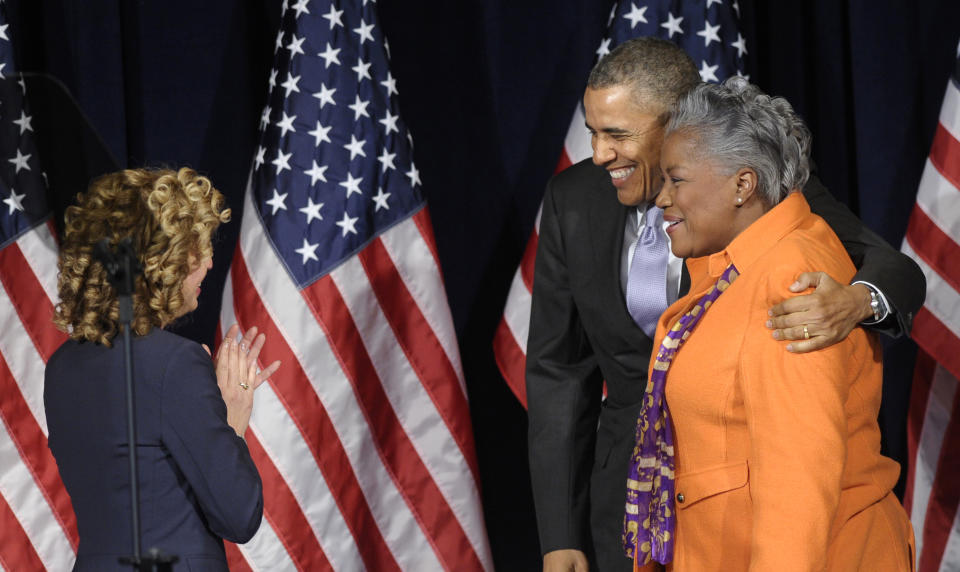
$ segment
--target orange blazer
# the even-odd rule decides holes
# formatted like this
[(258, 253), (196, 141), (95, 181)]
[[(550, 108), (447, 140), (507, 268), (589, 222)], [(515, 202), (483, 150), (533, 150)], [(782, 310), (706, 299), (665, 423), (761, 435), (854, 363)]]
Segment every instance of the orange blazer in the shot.
[(841, 282), (849, 281), (855, 269), (837, 237), (821, 218), (811, 213), (804, 196), (795, 192), (746, 229), (720, 253), (686, 262), (691, 276), (691, 292), (671, 306), (659, 320), (655, 348), (668, 328), (711, 287), (732, 261), (741, 275), (714, 303), (675, 358), (668, 375), (665, 393), (675, 429), (677, 525), (673, 571), (764, 571), (821, 570), (881, 572), (913, 569), (913, 536), (907, 515), (891, 491), (900, 470), (896, 462), (880, 455), (880, 431), (877, 423), (882, 381), (881, 349), (874, 336), (858, 327), (841, 343), (807, 354), (790, 354), (765, 326), (769, 307), (793, 295), (786, 289), (802, 271), (821, 270)]

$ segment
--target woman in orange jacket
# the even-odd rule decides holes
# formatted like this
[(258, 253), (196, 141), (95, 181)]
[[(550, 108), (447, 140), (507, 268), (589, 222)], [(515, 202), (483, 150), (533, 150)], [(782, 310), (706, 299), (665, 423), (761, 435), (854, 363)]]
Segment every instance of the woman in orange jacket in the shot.
[(768, 308), (792, 294), (784, 288), (807, 268), (818, 268), (842, 281), (851, 279), (855, 269), (838, 239), (822, 219), (813, 214), (799, 191), (809, 175), (809, 132), (784, 99), (768, 97), (739, 77), (720, 85), (700, 85), (677, 103), (668, 126), (660, 163), (665, 183), (656, 203), (663, 211), (674, 255), (688, 258), (691, 292), (671, 306), (660, 319), (650, 369), (652, 373), (637, 429), (637, 444), (631, 461), (624, 541), (637, 569), (657, 561), (676, 571), (913, 570), (913, 535), (907, 516), (891, 490), (897, 479), (899, 465), (880, 454), (880, 434), (877, 422), (882, 380), (881, 349), (873, 335), (859, 328), (838, 344), (807, 354), (786, 353), (765, 326)]

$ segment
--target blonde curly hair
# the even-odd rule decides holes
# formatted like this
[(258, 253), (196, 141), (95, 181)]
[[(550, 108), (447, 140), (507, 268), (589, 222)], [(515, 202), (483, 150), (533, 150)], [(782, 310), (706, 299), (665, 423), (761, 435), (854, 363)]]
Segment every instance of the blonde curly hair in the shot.
[(58, 291), (60, 300), (56, 308), (53, 324), (76, 340), (87, 340), (109, 346), (118, 332), (119, 304), (115, 289), (109, 284), (104, 266), (93, 256), (94, 246), (103, 238), (109, 238), (116, 244), (125, 237), (131, 237), (143, 272), (135, 280), (133, 331), (136, 335), (146, 335), (154, 327), (161, 328), (183, 313), (184, 299), (181, 289), (184, 279), (205, 259), (212, 256), (211, 236), (219, 224), (230, 220), (231, 209), (224, 209), (224, 196), (213, 187), (209, 180), (188, 167), (176, 171), (165, 169), (131, 169), (105, 175), (92, 182), (87, 192), (78, 194), (76, 206), (69, 207), (65, 214), (65, 228), (58, 261)]

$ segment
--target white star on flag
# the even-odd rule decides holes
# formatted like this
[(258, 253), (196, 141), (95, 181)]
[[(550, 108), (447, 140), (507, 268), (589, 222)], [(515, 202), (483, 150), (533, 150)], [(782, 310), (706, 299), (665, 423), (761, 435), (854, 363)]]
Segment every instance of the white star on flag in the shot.
[(344, 147), (346, 149), (350, 152), (350, 159), (351, 161), (358, 155), (366, 157), (365, 150), (364, 152), (363, 147), (366, 141), (364, 140), (357, 140), (355, 136), (351, 134), (351, 141), (349, 144), (345, 144)]
[(328, 103), (332, 105), (332, 106), (336, 106), (336, 103), (333, 98), (333, 94), (336, 92), (336, 88), (328, 88), (323, 84), (320, 85), (321, 91), (313, 94), (313, 97), (317, 98), (320, 102), (320, 109), (323, 109), (324, 105)]
[(293, 121), (296, 119), (296, 115), (290, 116), (288, 117), (285, 112), (282, 111), (282, 116), (281, 120), (277, 123), (277, 127), (281, 129), (281, 136), (285, 136), (289, 132), (297, 132), (293, 125)]
[(668, 38), (672, 38), (674, 33), (683, 35), (683, 31), (680, 25), (684, 18), (682, 17), (675, 17), (672, 12), (668, 12), (668, 21), (661, 24), (661, 27), (665, 28), (668, 32)]
[(332, 48), (331, 44), (328, 41), (325, 51), (317, 55), (325, 60), (325, 68), (329, 68), (330, 64), (333, 63), (339, 65), (340, 61), (338, 55), (341, 50), (340, 48)]
[(738, 32), (737, 39), (736, 41), (731, 43), (731, 46), (737, 49), (738, 57), (743, 57), (744, 54), (748, 53), (746, 46), (745, 38)]
[(292, 9), (296, 11), (296, 17), (298, 18), (305, 13), (309, 14), (310, 13), (307, 7), (310, 0), (299, 0), (296, 4), (292, 6)]
[(375, 203), (375, 212), (380, 210), (382, 208), (385, 210), (389, 210), (389, 205), (387, 204), (387, 200), (391, 193), (385, 193), (381, 187), (376, 194), (372, 199)]
[(350, 69), (357, 73), (357, 81), (359, 82), (365, 79), (372, 79), (369, 70), (372, 64), (363, 62), (362, 60), (358, 60), (358, 64)]
[(619, 2), (612, 4), (610, 12), (608, 16), (606, 25), (609, 29), (613, 22), (616, 15), (617, 9), (619, 5)]
[(2, 201), (9, 206), (9, 210), (8, 214), (13, 214), (14, 211), (23, 211), (22, 199), (25, 197), (25, 193), (18, 195), (15, 190), (10, 188), (11, 196)]
[(330, 23), (330, 30), (332, 30), (337, 26), (343, 27), (342, 16), (344, 10), (336, 10), (336, 8), (331, 2), (329, 13), (322, 15), (322, 17), (328, 19)]
[(32, 116), (28, 115), (23, 111), (21, 111), (21, 115), (19, 119), (13, 120), (13, 123), (20, 126), (20, 132), (21, 136), (25, 131), (33, 131), (31, 123), (32, 119)]
[(306, 214), (307, 219), (308, 226), (313, 219), (323, 220), (320, 210), (324, 205), (324, 203), (314, 203), (311, 198), (308, 197), (308, 204), (298, 211)]
[(319, 147), (322, 141), (323, 142), (331, 143), (331, 140), (328, 134), (332, 127), (324, 127), (318, 119), (316, 125), (316, 129), (307, 133), (315, 137), (315, 146)]
[(23, 155), (18, 147), (16, 151), (16, 157), (8, 160), (10, 163), (14, 164), (16, 168), (14, 173), (19, 173), (20, 170), (23, 169), (30, 171), (31, 169), (28, 163), (29, 158), (33, 155), (29, 154)]
[(386, 173), (385, 172), (389, 169), (395, 169), (394, 160), (396, 153), (389, 153), (385, 147), (377, 159), (382, 165), (382, 172)]
[(640, 8), (635, 4), (631, 2), (631, 9), (629, 13), (624, 15), (623, 17), (631, 22), (631, 28), (635, 28), (638, 23), (647, 23), (647, 19), (645, 18), (646, 6)]
[(313, 160), (311, 169), (303, 172), (311, 177), (311, 186), (315, 185), (318, 180), (325, 182), (327, 181), (325, 174), (325, 171), (329, 168), (325, 165), (320, 167), (315, 160)]
[(347, 176), (347, 180), (338, 184), (346, 189), (347, 195), (348, 199), (353, 193), (363, 194), (359, 186), (363, 179), (362, 177), (354, 178), (352, 174), (348, 172)]
[(372, 33), (374, 26), (373, 24), (367, 25), (362, 19), (360, 27), (353, 30), (355, 33), (359, 34), (360, 38), (360, 45), (362, 46), (364, 41), (368, 40), (373, 42), (374, 40)]
[(699, 71), (702, 81), (706, 82), (710, 81), (717, 82), (718, 80), (716, 73), (719, 65), (708, 66), (706, 61), (703, 59), (701, 68)]
[(285, 200), (288, 195), (288, 193), (279, 194), (275, 188), (273, 197), (269, 200), (265, 202), (272, 207), (272, 214), (276, 214), (278, 210), (287, 210), (285, 203)]
[(280, 85), (285, 88), (285, 97), (289, 97), (291, 92), (299, 92), (298, 83), (300, 79), (300, 76), (294, 76), (290, 75), (292, 76), (288, 76), (287, 80)]
[(303, 264), (305, 264), (309, 260), (320, 261), (316, 255), (315, 252), (319, 245), (319, 243), (311, 245), (305, 237), (303, 240), (303, 245), (294, 251), (301, 255)]
[(270, 118), (272, 114), (272, 109), (268, 106), (266, 106), (262, 114), (260, 124), (260, 130), (264, 129), (270, 122)]
[(289, 161), (293, 154), (293, 153), (284, 154), (282, 150), (278, 149), (277, 154), (277, 158), (270, 162), (276, 166), (276, 174), (278, 175), (285, 169), (291, 170), (289, 163)]
[(389, 135), (393, 131), (399, 133), (399, 130), (397, 126), (397, 122), (399, 118), (399, 115), (392, 115), (388, 108), (385, 118), (378, 121), (385, 126), (385, 134)]
[(347, 213), (344, 211), (343, 219), (335, 223), (338, 227), (339, 225), (342, 229), (342, 236), (345, 237), (348, 233), (357, 234), (355, 223), (358, 221), (359, 217), (349, 217)]
[(255, 170), (260, 168), (260, 167), (265, 161), (265, 154), (266, 150), (264, 146), (259, 146), (254, 160), (255, 166)]
[(388, 97), (392, 95), (398, 95), (398, 91), (396, 87), (396, 80), (392, 76), (390, 72), (388, 72), (386, 81), (379, 82), (386, 87), (387, 91)]
[(298, 38), (294, 35), (291, 40), (291, 42), (286, 47), (291, 53), (291, 57), (297, 54), (305, 54), (304, 50), (302, 49), (302, 45), (306, 38)]
[(405, 173), (410, 180), (411, 186), (415, 187), (421, 184), (419, 175), (419, 171), (416, 169), (415, 165), (411, 164), (411, 169)]
[(719, 43), (721, 41), (718, 32), (720, 28), (719, 24), (715, 26), (711, 26), (709, 22), (705, 22), (704, 25), (705, 25), (704, 29), (695, 34), (704, 38), (704, 47), (709, 46), (711, 41), (715, 41)]
[(610, 53), (610, 47), (611, 39), (605, 37), (596, 51), (596, 54), (601, 58), (605, 56)]
[(348, 107), (354, 111), (355, 115), (354, 119), (358, 120), (361, 116), (370, 117), (366, 109), (370, 102), (368, 101), (362, 101), (359, 95), (357, 95), (354, 104), (348, 105)]

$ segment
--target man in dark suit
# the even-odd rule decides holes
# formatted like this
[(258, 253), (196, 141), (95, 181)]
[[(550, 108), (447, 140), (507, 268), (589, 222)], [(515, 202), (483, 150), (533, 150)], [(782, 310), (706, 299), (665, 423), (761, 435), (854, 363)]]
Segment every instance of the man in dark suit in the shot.
[[(660, 189), (659, 154), (667, 112), (678, 95), (700, 80), (696, 67), (679, 47), (663, 40), (640, 38), (624, 43), (599, 62), (590, 75), (584, 98), (586, 124), (592, 135), (593, 159), (576, 164), (550, 180), (544, 200), (535, 273), (527, 362), (530, 466), (545, 572), (598, 569), (604, 572), (633, 569), (620, 544), (627, 466), (634, 441), (635, 425), (645, 387), (652, 342), (647, 319), (636, 307), (636, 268), (649, 268), (648, 243), (642, 240), (646, 223), (662, 232), (653, 201)], [(831, 196), (815, 176), (802, 190), (814, 211), (829, 222), (859, 269), (851, 285), (840, 284), (815, 269), (801, 276), (791, 290), (799, 292), (815, 287), (814, 292), (776, 305), (769, 325), (775, 338), (794, 341), (783, 351), (810, 351), (839, 341), (860, 323), (895, 336), (908, 331), (914, 312), (922, 305), (926, 283), (913, 261), (892, 249)], [(682, 261), (663, 253), (654, 285), (646, 283), (643, 288), (661, 298), (662, 310), (687, 288)], [(601, 400), (604, 381), (608, 396)]]

